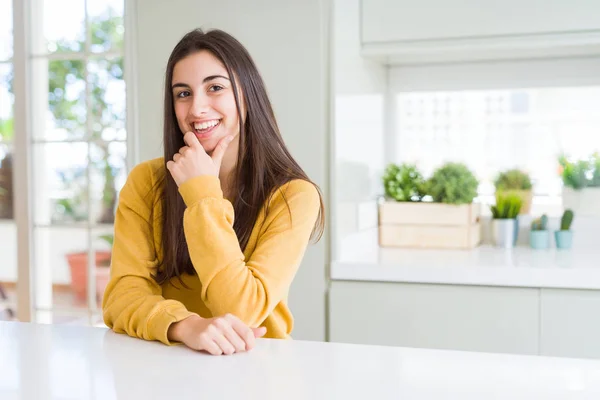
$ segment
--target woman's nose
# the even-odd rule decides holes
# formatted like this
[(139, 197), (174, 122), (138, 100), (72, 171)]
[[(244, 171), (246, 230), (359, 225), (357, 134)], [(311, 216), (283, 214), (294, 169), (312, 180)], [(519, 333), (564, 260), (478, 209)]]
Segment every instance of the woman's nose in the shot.
[(210, 104), (208, 96), (204, 95), (198, 95), (194, 97), (191, 109), (190, 108), (190, 113), (195, 116), (199, 116), (207, 113), (210, 108)]

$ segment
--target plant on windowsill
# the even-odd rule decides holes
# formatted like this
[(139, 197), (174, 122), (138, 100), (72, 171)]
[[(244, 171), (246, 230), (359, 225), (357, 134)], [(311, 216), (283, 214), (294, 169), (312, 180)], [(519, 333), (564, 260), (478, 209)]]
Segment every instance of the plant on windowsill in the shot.
[[(66, 256), (70, 269), (71, 279), (71, 286), (76, 299), (80, 301), (85, 302), (87, 298), (87, 275), (88, 253), (84, 252), (78, 252), (68, 253)], [(96, 298), (101, 300), (105, 288), (109, 278), (113, 239), (113, 234), (108, 234), (97, 237), (109, 245), (110, 250), (95, 250)]]
[[(399, 166), (389, 165), (383, 177), (387, 200), (379, 205), (379, 244), (383, 247), (434, 248), (472, 248), (480, 244), (479, 204), (472, 203), (477, 193), (478, 182), (474, 175), (463, 163), (446, 163), (437, 169), (429, 180), (423, 181), (423, 176), (414, 165), (404, 164)], [(426, 201), (429, 197), (434, 201)]]
[(491, 206), (492, 218), (492, 237), (496, 246), (506, 248), (512, 248), (516, 243), (518, 230), (517, 219), (523, 202), (520, 196), (513, 193), (496, 193), (496, 204)]
[(555, 231), (555, 235), (556, 247), (559, 249), (570, 249), (572, 246), (573, 237), (573, 233), (571, 229), (570, 230), (573, 220), (574, 216), (574, 212), (568, 208), (564, 212), (561, 218), (560, 226), (560, 230)]
[(527, 214), (530, 212), (533, 194), (532, 193), (532, 183), (529, 175), (524, 171), (517, 169), (510, 169), (499, 173), (494, 182), (496, 193), (501, 192), (507, 193), (508, 192), (519, 195), (523, 201), (523, 205), (521, 208), (520, 214)]
[(545, 214), (538, 218), (534, 219), (531, 224), (530, 239), (530, 244), (531, 248), (536, 249), (547, 249), (550, 244), (550, 233), (548, 229), (548, 218)]
[(597, 204), (600, 204), (600, 154), (595, 153), (586, 159), (570, 160), (564, 155), (559, 157), (559, 173), (563, 182), (562, 200), (564, 209), (570, 209), (579, 215), (590, 216), (600, 216), (600, 209)]

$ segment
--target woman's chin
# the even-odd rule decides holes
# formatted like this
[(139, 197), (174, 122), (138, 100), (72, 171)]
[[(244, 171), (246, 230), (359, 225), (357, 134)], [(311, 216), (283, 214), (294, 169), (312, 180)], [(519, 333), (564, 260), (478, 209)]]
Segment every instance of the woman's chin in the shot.
[(212, 140), (213, 139), (201, 142), (202, 146), (207, 154), (211, 155), (212, 153), (215, 149), (218, 143), (218, 141)]

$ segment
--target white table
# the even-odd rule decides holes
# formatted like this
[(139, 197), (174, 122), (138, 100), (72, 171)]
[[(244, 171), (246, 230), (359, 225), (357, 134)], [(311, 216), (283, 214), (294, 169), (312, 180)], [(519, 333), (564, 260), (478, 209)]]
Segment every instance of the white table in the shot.
[(463, 400), (518, 399), (600, 399), (600, 361), (503, 355), (297, 341), (260, 340), (256, 348), (248, 353), (216, 357), (192, 351), (182, 346), (169, 347), (155, 342), (147, 342), (116, 334), (106, 329), (63, 325), (43, 325), (2, 322), (0, 328), (0, 400), (65, 399), (257, 399), (261, 400), (278, 399), (459, 399)]

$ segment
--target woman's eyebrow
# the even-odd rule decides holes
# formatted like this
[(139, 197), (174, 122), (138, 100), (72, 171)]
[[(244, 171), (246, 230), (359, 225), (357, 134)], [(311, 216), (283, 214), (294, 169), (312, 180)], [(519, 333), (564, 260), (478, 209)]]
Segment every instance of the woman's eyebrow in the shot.
[[(210, 75), (212, 76), (208, 76), (203, 79), (203, 83), (205, 83), (212, 80), (220, 78), (228, 80), (230, 79), (222, 75)], [(176, 83), (172, 85), (172, 89), (174, 89), (178, 87), (189, 88), (190, 88), (190, 86), (184, 83)]]

